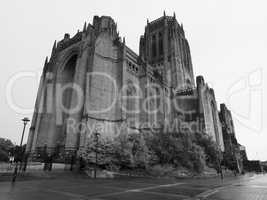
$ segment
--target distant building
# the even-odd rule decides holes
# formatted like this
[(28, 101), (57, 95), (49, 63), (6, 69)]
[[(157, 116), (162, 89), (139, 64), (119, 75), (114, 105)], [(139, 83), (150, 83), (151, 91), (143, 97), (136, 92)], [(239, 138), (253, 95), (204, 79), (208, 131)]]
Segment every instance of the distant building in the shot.
[(264, 171), (264, 167), (260, 161), (258, 160), (248, 160), (244, 162), (244, 169), (249, 172), (253, 172), (262, 173)]
[(263, 167), (264, 172), (266, 172), (267, 174), (267, 161), (261, 163)]
[(248, 160), (247, 154), (246, 151), (246, 147), (242, 145), (239, 145), (239, 149), (243, 162)]

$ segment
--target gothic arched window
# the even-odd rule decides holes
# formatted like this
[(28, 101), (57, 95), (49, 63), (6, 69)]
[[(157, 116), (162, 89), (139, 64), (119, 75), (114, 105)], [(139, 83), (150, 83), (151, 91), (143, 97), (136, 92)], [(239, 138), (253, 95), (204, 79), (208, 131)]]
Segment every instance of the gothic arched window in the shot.
[(160, 31), (158, 36), (159, 38), (159, 55), (162, 55), (163, 53), (163, 37), (161, 32)]
[(152, 38), (152, 57), (156, 57), (157, 55), (157, 48), (156, 39), (156, 35), (153, 35)]

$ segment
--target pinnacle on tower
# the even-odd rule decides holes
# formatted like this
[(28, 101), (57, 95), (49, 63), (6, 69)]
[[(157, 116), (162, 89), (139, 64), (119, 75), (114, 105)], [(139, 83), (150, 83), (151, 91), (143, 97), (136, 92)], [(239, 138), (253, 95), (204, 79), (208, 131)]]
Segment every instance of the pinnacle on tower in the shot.
[(83, 32), (86, 32), (87, 24), (85, 21), (83, 28)]
[(55, 39), (53, 46), (51, 54), (51, 59), (52, 57), (55, 53), (57, 46), (57, 41)]
[(57, 45), (57, 41), (55, 39), (53, 46), (53, 50), (55, 50)]
[(176, 18), (176, 13), (174, 11), (174, 15), (173, 16), (175, 20)]
[(47, 65), (48, 61), (48, 56), (46, 56), (45, 63), (45, 67)]
[(184, 34), (184, 32), (183, 23), (181, 23), (181, 28), (183, 36)]
[(48, 66), (48, 57), (46, 55), (46, 57), (43, 69), (43, 74), (45, 74), (47, 70)]
[(164, 17), (166, 17), (166, 13), (164, 9)]

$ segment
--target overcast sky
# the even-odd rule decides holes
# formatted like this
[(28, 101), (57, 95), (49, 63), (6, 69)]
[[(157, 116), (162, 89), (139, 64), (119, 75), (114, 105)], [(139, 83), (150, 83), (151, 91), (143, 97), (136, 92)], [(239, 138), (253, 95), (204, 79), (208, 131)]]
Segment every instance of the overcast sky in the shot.
[[(163, 15), (165, 9), (167, 15), (172, 15), (175, 10), (177, 20), (183, 23), (191, 49), (195, 76), (202, 74), (206, 81), (214, 88), (218, 104), (224, 102), (232, 110), (233, 114), (237, 137), (240, 143), (246, 146), (249, 159), (256, 159), (267, 160), (267, 105), (262, 103), (267, 101), (266, 93), (267, 85), (266, 81), (267, 25), (267, 2), (258, 0), (250, 1), (239, 0), (235, 1), (204, 0), (200, 1), (186, 0), (143, 1), (133, 0), (108, 1), (98, 0), (71, 1), (63, 0), (48, 0), (44, 1), (32, 0), (20, 1), (16, 0), (2, 2), (0, 9), (0, 51), (1, 55), (0, 64), (1, 69), (0, 78), (1, 87), (0, 112), (1, 128), (0, 137), (9, 138), (18, 144), (22, 129), (21, 118), (25, 116), (32, 117), (30, 113), (26, 114), (21, 111), (32, 109), (35, 101), (40, 73), (46, 56), (50, 55), (54, 40), (61, 40), (66, 31), (72, 35), (81, 29), (85, 20), (91, 23), (94, 15), (110, 15), (118, 24), (118, 28), (121, 36), (125, 36), (127, 45), (138, 53), (139, 37), (143, 33), (147, 18), (151, 21)], [(11, 84), (15, 77), (24, 73), (25, 76)], [(19, 111), (14, 105), (24, 109)], [(26, 139), (28, 134), (27, 128)]]

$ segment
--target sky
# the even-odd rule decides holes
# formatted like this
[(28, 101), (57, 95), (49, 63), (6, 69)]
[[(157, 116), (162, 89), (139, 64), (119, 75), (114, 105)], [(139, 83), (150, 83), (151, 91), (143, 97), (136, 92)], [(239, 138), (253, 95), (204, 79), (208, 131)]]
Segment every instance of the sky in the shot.
[[(10, 0), (1, 4), (0, 11), (0, 65), (1, 69), (0, 78), (0, 114), (1, 128), (0, 137), (9, 138), (18, 145), (23, 127), (21, 120), (25, 116), (31, 118), (37, 92), (40, 75), (46, 56), (50, 56), (54, 40), (61, 40), (67, 31), (73, 36), (79, 28), (81, 30), (85, 21), (92, 23), (93, 15), (109, 15), (117, 22), (120, 35), (126, 37), (126, 44), (138, 53), (140, 35), (143, 34), (147, 19), (151, 21), (162, 16), (165, 9), (167, 15), (171, 15), (175, 12), (178, 23), (183, 23), (186, 35), (190, 45), (195, 76), (203, 75), (207, 83), (214, 88), (218, 104), (225, 103), (232, 112), (238, 141), (246, 147), (249, 159), (267, 160), (267, 107), (264, 103), (267, 99), (266, 93), (267, 85), (266, 79), (267, 75), (266, 69), (267, 63), (266, 57), (267, 49), (267, 22), (266, 1), (262, 0), (246, 1), (242, 0), (204, 0), (200, 1), (186, 0), (143, 1), (135, 0), (106, 0), (78, 0), (74, 1), (62, 0), (48, 0), (44, 1), (34, 0)], [(25, 133), (24, 143), (28, 134), (28, 126)]]

